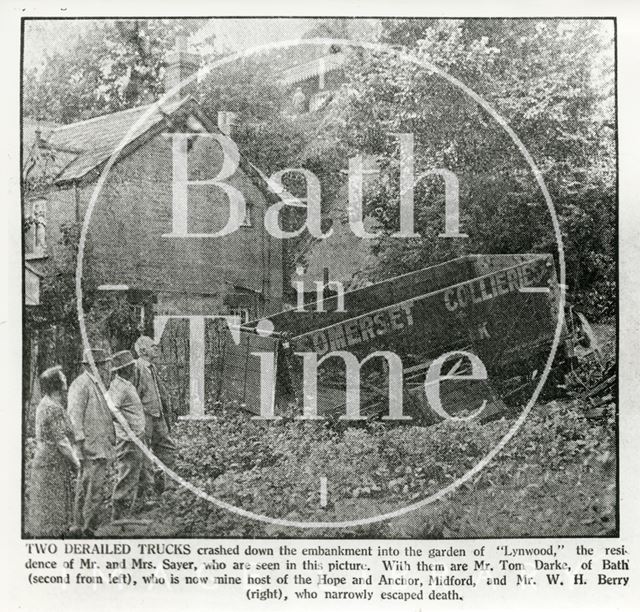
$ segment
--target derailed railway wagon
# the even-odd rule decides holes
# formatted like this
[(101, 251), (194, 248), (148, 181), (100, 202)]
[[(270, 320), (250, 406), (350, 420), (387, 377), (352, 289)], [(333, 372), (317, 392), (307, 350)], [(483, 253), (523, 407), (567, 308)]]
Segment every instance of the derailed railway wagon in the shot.
[[(342, 353), (351, 352), (362, 366), (358, 371), (361, 416), (372, 418), (385, 415), (389, 402), (389, 364), (384, 358), (367, 358), (381, 351), (390, 351), (401, 357), (403, 414), (418, 422), (427, 423), (440, 419), (425, 390), (425, 377), (434, 361), (450, 353), (442, 370), (446, 375), (438, 382), (441, 401), (448, 415), (461, 416), (475, 412), (479, 406), (485, 406), (480, 415), (484, 419), (503, 412), (520, 389), (532, 389), (544, 370), (558, 325), (560, 294), (552, 256), (545, 254), (469, 255), (330, 297), (296, 310), (287, 310), (269, 317), (275, 331), (268, 335), (257, 320), (241, 327), (239, 344), (229, 333), (224, 343), (219, 401), (236, 405), (255, 414), (301, 417), (305, 390), (315, 389), (319, 417), (345, 418), (347, 369)], [(314, 353), (319, 363), (317, 381), (310, 387), (304, 380), (303, 353)], [(486, 369), (486, 379), (464, 378), (472, 366), (464, 354), (476, 354)], [(271, 368), (265, 368), (260, 352), (272, 354)], [(563, 326), (558, 354), (564, 356), (566, 334)]]

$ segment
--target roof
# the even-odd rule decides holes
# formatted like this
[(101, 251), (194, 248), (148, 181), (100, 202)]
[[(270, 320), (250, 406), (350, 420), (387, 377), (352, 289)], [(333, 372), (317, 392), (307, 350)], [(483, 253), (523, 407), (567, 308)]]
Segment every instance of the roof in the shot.
[(331, 53), (291, 67), (284, 70), (282, 73), (281, 79), (284, 84), (290, 86), (304, 81), (308, 79), (340, 69), (344, 65), (346, 56), (342, 51), (337, 53)]
[(43, 278), (45, 275), (43, 271), (39, 270), (33, 265), (27, 261), (24, 261), (24, 265), (25, 269), (31, 272), (37, 276), (41, 278)]
[[(285, 85), (291, 85), (320, 74), (320, 66), (325, 63), (325, 72), (332, 71), (340, 67), (344, 61), (344, 54), (339, 45), (332, 44), (329, 39), (324, 42), (310, 41), (302, 38), (286, 46), (264, 49), (251, 54), (254, 59), (268, 66), (269, 71)], [(340, 59), (332, 59), (340, 55)]]
[[(131, 143), (153, 127), (161, 123), (169, 116), (187, 107), (194, 111), (197, 104), (193, 98), (188, 97), (179, 101), (161, 106), (152, 104), (107, 114), (55, 128), (48, 135), (44, 143), (45, 148), (56, 153), (58, 162), (54, 177), (56, 184), (80, 179), (107, 161), (134, 125), (140, 122), (124, 144)], [(149, 112), (149, 116), (140, 121)]]

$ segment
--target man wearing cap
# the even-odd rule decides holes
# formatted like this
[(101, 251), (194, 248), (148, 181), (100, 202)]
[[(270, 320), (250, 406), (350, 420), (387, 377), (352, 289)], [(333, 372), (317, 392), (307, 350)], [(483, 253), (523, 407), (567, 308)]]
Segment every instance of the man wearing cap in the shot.
[[(116, 461), (117, 473), (113, 496), (113, 520), (117, 520), (133, 513), (138, 509), (138, 496), (144, 459), (144, 453), (118, 418), (115, 422), (116, 438)], [(126, 422), (131, 433), (140, 441), (144, 441), (145, 429), (145, 416), (142, 404), (133, 382), (136, 369), (135, 359), (129, 350), (116, 352), (112, 358), (111, 370), (114, 376), (109, 389), (109, 394), (115, 407)]]
[[(170, 468), (174, 468), (176, 453), (176, 447), (170, 436), (171, 414), (171, 406), (169, 396), (158, 374), (155, 362), (158, 355), (158, 346), (151, 337), (141, 335), (135, 343), (135, 348), (138, 358), (136, 365), (136, 387), (144, 408), (146, 421), (145, 430), (145, 436), (147, 444), (161, 462)], [(150, 489), (152, 486), (159, 495), (165, 488), (164, 472), (160, 471), (154, 472), (154, 464), (146, 460), (144, 469), (142, 489)]]
[[(106, 351), (99, 349), (86, 349), (83, 356), (83, 371), (70, 385), (67, 398), (67, 409), (73, 430), (76, 448), (81, 462), (81, 469), (78, 474), (76, 485), (73, 526), (71, 532), (74, 535), (92, 536), (100, 520), (100, 512), (105, 500), (104, 491), (107, 472), (114, 455), (115, 433), (112, 415), (94, 372), (96, 371), (105, 390), (109, 386), (110, 373), (109, 369), (110, 359)], [(92, 356), (96, 370), (89, 363)]]

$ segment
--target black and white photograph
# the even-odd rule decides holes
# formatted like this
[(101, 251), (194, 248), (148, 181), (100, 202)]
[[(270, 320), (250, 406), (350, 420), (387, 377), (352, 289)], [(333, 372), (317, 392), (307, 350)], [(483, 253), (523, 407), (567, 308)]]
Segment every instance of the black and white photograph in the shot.
[(609, 17), (133, 17), (67, 18), (59, 16), (21, 19), (21, 179), (23, 295), (22, 352), (22, 538), (26, 540), (179, 539), (268, 539), (336, 539), (353, 548), (361, 540), (452, 541), (520, 538), (617, 538), (620, 534), (618, 371), (618, 160), (616, 19)]

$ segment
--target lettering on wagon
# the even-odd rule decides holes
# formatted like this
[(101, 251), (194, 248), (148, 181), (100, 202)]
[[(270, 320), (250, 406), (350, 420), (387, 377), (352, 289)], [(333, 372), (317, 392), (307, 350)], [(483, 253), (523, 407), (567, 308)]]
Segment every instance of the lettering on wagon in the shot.
[(379, 337), (405, 330), (413, 326), (414, 322), (413, 310), (414, 302), (404, 302), (394, 306), (331, 326), (322, 330), (318, 330), (308, 335), (314, 351), (320, 356), (332, 351), (337, 351), (371, 341)]
[(477, 304), (511, 293), (519, 292), (522, 287), (531, 287), (545, 284), (546, 268), (538, 262), (499, 271), (494, 274), (478, 278), (447, 289), (444, 293), (444, 300), (447, 310), (451, 312), (467, 307), (471, 304)]

